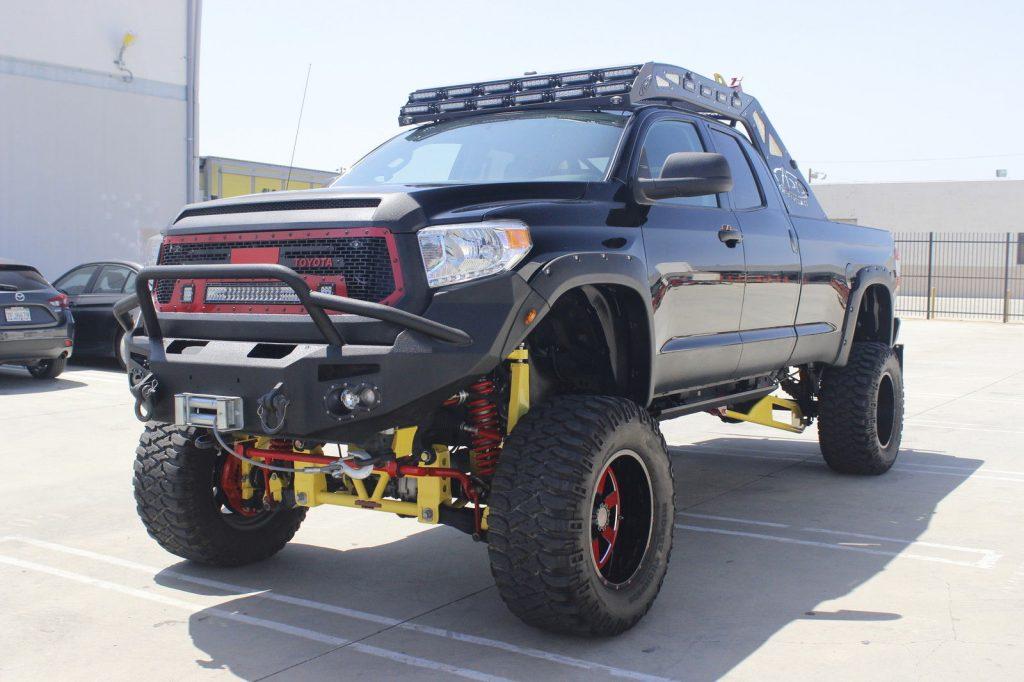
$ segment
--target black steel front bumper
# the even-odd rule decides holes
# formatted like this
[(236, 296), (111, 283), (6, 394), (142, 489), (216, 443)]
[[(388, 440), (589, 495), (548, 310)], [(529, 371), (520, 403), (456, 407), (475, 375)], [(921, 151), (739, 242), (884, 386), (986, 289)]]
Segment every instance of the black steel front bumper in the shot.
[[(546, 302), (515, 272), (436, 292), (423, 316), (378, 304), (311, 291), (299, 275), (281, 265), (148, 266), (137, 275), (136, 294), (117, 303), (114, 312), (122, 326), (132, 331), (128, 348), (133, 390), (139, 400), (145, 395), (143, 415), (161, 422), (174, 422), (174, 395), (188, 393), (242, 397), (245, 432), (268, 433), (266, 416), (258, 414), (259, 403), (272, 393), (286, 396), (287, 409), (270, 420), (284, 419), (275, 436), (329, 440), (358, 439), (387, 428), (421, 423), (444, 399), (479, 376), (492, 370), (525, 334), (522, 312), (529, 308), (546, 309)], [(157, 315), (148, 283), (161, 278), (274, 279), (290, 286), (323, 336), (324, 343), (261, 342), (259, 323), (250, 321), (252, 341), (227, 340), (197, 336), (193, 338), (164, 338), (159, 318), (170, 319), (174, 314)], [(390, 346), (346, 343), (345, 326), (365, 324), (368, 319), (388, 322), (402, 329)], [(372, 388), (378, 400), (373, 406), (350, 410), (338, 408), (337, 394), (346, 389), (358, 390)], [(140, 327), (134, 328), (129, 310), (141, 307)], [(332, 318), (326, 310), (348, 313)]]

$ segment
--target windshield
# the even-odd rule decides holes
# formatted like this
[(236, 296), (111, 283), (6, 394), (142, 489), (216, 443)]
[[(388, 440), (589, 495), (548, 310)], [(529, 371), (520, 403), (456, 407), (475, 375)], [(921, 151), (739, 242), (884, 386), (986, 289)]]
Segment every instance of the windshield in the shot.
[(347, 173), (336, 180), (332, 186), (367, 186), (391, 184), (450, 184), (537, 181), (602, 181), (629, 116), (621, 114), (596, 112), (536, 112), (498, 115), (465, 119), (420, 127), (391, 139), (366, 156)]

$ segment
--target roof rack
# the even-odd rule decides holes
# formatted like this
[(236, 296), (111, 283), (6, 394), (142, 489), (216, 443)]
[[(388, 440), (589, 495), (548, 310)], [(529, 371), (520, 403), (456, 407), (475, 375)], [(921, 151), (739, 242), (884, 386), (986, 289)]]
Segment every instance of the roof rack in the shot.
[(743, 123), (750, 140), (769, 165), (791, 213), (818, 218), (825, 215), (800, 175), (798, 168), (757, 100), (740, 89), (680, 67), (654, 62), (641, 64), (537, 75), (416, 90), (411, 93), (399, 116), (399, 125), (448, 120), (494, 112), (541, 109), (594, 110), (634, 109), (644, 105), (665, 104), (696, 113)]

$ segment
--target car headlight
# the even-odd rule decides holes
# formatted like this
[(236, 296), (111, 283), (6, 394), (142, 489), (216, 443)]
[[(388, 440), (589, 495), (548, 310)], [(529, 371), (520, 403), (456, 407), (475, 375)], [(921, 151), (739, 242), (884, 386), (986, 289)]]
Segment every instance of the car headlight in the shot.
[(532, 242), (528, 228), (523, 222), (512, 220), (495, 220), (469, 224), (448, 225), (426, 228), (418, 232), (419, 245), (428, 283), (431, 288), (467, 281), (510, 270), (531, 250)]
[(160, 250), (162, 244), (163, 236), (159, 234), (147, 239), (145, 249), (145, 265), (156, 265), (158, 261)]

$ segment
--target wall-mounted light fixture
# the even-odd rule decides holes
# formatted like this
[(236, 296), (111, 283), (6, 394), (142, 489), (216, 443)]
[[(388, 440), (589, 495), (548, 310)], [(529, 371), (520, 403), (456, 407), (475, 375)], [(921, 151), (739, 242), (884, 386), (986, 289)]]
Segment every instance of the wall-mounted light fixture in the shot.
[(114, 63), (122, 73), (121, 79), (125, 82), (131, 82), (134, 77), (133, 73), (127, 66), (125, 57), (127, 48), (134, 44), (136, 40), (136, 36), (131, 30), (124, 34)]

